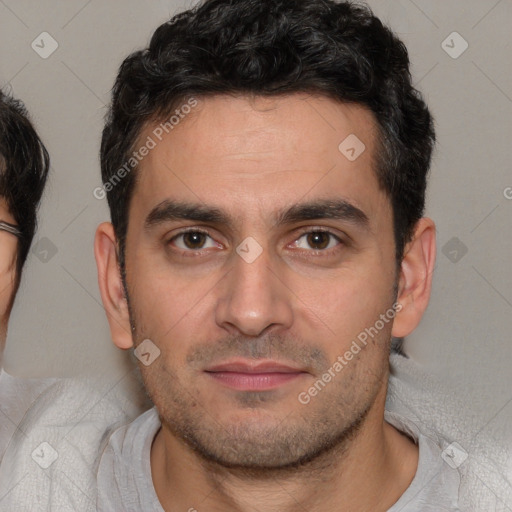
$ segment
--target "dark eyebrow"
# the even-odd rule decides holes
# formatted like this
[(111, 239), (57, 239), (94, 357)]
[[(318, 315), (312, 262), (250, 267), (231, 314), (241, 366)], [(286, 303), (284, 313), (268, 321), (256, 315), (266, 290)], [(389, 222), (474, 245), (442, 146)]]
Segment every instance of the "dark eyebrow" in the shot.
[(153, 208), (145, 220), (145, 228), (148, 229), (156, 225), (166, 222), (176, 220), (189, 220), (199, 222), (225, 224), (230, 224), (230, 220), (228, 216), (219, 209), (215, 207), (192, 203), (180, 202), (169, 200), (165, 200)]
[[(275, 219), (276, 225), (282, 225), (291, 224), (303, 221), (323, 219), (331, 219), (347, 221), (368, 231), (370, 224), (368, 216), (363, 211), (344, 199), (336, 199), (334, 200), (318, 200), (294, 205), (282, 212), (278, 212)], [(165, 200), (152, 209), (145, 221), (145, 228), (149, 229), (158, 224), (175, 220), (188, 220), (198, 222), (231, 225), (232, 221), (231, 217), (219, 208), (196, 203), (189, 203), (169, 200)]]
[(370, 224), (368, 216), (360, 209), (344, 199), (328, 200), (317, 200), (307, 203), (297, 204), (291, 207), (277, 216), (277, 225), (290, 224), (302, 221), (306, 221), (320, 219), (330, 219), (347, 221), (365, 230), (369, 230)]

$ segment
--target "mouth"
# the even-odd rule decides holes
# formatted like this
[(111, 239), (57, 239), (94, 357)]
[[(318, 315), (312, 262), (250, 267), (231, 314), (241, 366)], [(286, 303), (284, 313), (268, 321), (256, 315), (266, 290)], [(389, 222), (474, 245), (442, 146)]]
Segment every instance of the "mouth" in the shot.
[(291, 365), (274, 361), (245, 361), (237, 360), (213, 366), (205, 370), (206, 374), (217, 382), (229, 388), (241, 391), (262, 391), (275, 389), (300, 378), (309, 373), (304, 370)]

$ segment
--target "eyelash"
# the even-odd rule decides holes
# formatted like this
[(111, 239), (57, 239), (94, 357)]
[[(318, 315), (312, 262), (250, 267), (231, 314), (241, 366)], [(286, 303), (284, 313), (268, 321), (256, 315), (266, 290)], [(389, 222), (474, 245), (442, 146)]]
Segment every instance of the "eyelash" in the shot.
[[(329, 249), (313, 249), (309, 250), (303, 249), (299, 249), (300, 252), (308, 253), (308, 255), (315, 257), (325, 255), (331, 255), (341, 249), (341, 246), (345, 245), (343, 240), (338, 236), (326, 229), (320, 228), (314, 228), (316, 229), (311, 229), (301, 232), (299, 236), (294, 242), (299, 240), (306, 235), (316, 233), (325, 233), (336, 240), (339, 244), (334, 247)], [(188, 233), (201, 233), (213, 239), (207, 231), (197, 228), (191, 228), (179, 232), (167, 241), (167, 245), (171, 245), (171, 242)], [(202, 256), (205, 250), (199, 249), (197, 251), (189, 250), (183, 250), (178, 248), (177, 250), (181, 256), (192, 257)]]
[[(201, 229), (195, 228), (189, 228), (180, 232), (172, 237), (167, 243), (167, 245), (171, 245), (171, 242), (183, 235), (189, 233), (200, 233), (209, 236), (212, 238), (208, 232)], [(190, 250), (183, 250), (178, 248), (176, 249), (180, 256), (191, 257), (204, 256), (204, 250), (200, 249), (196, 251)]]

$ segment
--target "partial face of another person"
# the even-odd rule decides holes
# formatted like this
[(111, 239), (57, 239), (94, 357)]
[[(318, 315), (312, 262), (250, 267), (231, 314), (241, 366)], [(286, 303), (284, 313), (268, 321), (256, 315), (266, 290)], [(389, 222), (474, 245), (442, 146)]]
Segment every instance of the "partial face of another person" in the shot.
[[(102, 290), (115, 343), (122, 349), (145, 342), (145, 364), (140, 365), (144, 383), (166, 426), (174, 435), (208, 459), (232, 467), (279, 468), (310, 460), (351, 436), (386, 392), (390, 335), (404, 336), (417, 326), (421, 313), (412, 311), (406, 299), (416, 262), (397, 270), (391, 203), (377, 182), (374, 159), (377, 133), (373, 115), (362, 106), (342, 104), (326, 98), (297, 94), (271, 99), (218, 96), (200, 100), (198, 106), (158, 142), (153, 133), (159, 123), (149, 124), (140, 135), (136, 150), (151, 137), (158, 143), (139, 163), (138, 178), (130, 205), (126, 247), (126, 302), (117, 266), (115, 237), (109, 223), (99, 227), (96, 243), (97, 259), (107, 278)], [(340, 151), (339, 144), (350, 136), (355, 152)], [(402, 302), (403, 311), (395, 315), (394, 302)], [(416, 310), (423, 309), (422, 299), (416, 301)]]
[(8, 321), (22, 273), (22, 269), (37, 225), (37, 210), (40, 203), (47, 177), (50, 163), (47, 151), (30, 121), (27, 111), (21, 101), (4, 94), (0, 90), (0, 361), (5, 342)]
[[(6, 340), (7, 326), (10, 312), (12, 305), (12, 300), (16, 285), (16, 258), (18, 247), (18, 243), (17, 236), (11, 232), (2, 228), (2, 224), (0, 224), (0, 353)], [(0, 198), (0, 223), (4, 222), (12, 226), (16, 224), (4, 198)]]

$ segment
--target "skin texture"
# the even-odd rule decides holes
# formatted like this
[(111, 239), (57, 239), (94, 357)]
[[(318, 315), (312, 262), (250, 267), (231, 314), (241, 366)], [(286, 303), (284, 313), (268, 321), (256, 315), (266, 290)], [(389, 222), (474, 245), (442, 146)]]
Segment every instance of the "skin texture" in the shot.
[[(165, 510), (254, 511), (387, 510), (400, 497), (415, 476), (418, 454), (413, 442), (384, 421), (390, 336), (406, 336), (417, 326), (428, 303), (435, 252), (435, 229), (431, 219), (420, 219), (397, 274), (390, 200), (379, 187), (372, 167), (376, 133), (374, 116), (361, 106), (341, 104), (326, 98), (299, 94), (270, 99), (220, 96), (205, 99), (140, 162), (135, 193), (130, 206), (126, 250), (126, 297), (117, 262), (117, 243), (110, 223), (98, 226), (95, 243), (100, 288), (115, 345), (125, 350), (149, 338), (161, 353), (149, 366), (141, 365), (143, 380), (164, 424), (155, 438), (151, 453), (153, 484)], [(232, 359), (254, 362), (269, 359), (301, 369), (302, 374), (270, 391), (239, 391), (226, 386), (205, 370)], [(362, 211), (368, 220), (366, 226), (349, 219), (318, 218), (280, 224), (276, 214), (301, 203), (341, 199)], [(387, 322), (307, 405), (298, 400), (350, 347), (354, 339), (391, 309), (396, 300), (402, 305), (393, 322)], [(215, 206), (229, 216), (230, 223), (169, 220), (146, 224), (151, 210), (169, 200)], [(337, 148), (349, 134), (356, 134), (367, 149), (354, 161), (349, 161)], [(235, 251), (248, 236), (256, 240), (263, 252), (250, 264)], [(148, 125), (139, 138), (141, 146), (158, 123)], [(184, 228), (204, 231), (206, 235), (179, 236)], [(333, 236), (314, 234), (327, 229)]]
[[(17, 243), (17, 238), (13, 234), (0, 230), (0, 363), (5, 344), (7, 332), (7, 325), (12, 305), (11, 300), (14, 293), (15, 286)], [(8, 209), (6, 201), (0, 197), (0, 220), (13, 224), (15, 224), (15, 221)]]

